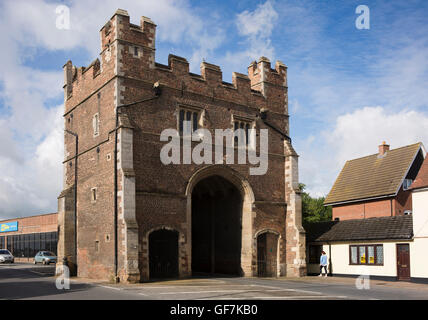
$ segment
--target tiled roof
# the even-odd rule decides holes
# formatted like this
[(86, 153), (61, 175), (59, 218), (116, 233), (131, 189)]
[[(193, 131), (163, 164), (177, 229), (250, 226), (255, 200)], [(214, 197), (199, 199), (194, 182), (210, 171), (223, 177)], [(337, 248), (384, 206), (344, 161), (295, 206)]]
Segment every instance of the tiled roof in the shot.
[(325, 201), (325, 204), (331, 204), (356, 200), (361, 200), (383, 196), (395, 195), (422, 144), (418, 143), (412, 145), (390, 150), (383, 156), (376, 154), (348, 161), (346, 163), (339, 175)]
[(415, 180), (412, 184), (411, 187), (411, 189), (416, 189), (428, 187), (428, 156), (427, 156), (424, 161), (424, 162), (421, 167)]
[(380, 240), (387, 240), (412, 239), (413, 235), (413, 228), (412, 215), (406, 215), (404, 216), (380, 217), (364, 219), (359, 219), (339, 221), (335, 221), (312, 223), (304, 225), (307, 237), (307, 242), (351, 241)]

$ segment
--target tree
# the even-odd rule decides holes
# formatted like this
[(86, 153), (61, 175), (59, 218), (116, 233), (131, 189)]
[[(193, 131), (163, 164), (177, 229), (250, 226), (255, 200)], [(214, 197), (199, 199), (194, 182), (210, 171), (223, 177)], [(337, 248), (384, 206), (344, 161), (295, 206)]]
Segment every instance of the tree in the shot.
[(299, 187), (301, 192), (302, 202), (302, 215), (303, 223), (307, 223), (327, 221), (331, 221), (332, 215), (332, 210), (331, 206), (324, 206), (325, 197), (312, 198), (309, 193), (305, 192), (306, 185), (300, 182)]

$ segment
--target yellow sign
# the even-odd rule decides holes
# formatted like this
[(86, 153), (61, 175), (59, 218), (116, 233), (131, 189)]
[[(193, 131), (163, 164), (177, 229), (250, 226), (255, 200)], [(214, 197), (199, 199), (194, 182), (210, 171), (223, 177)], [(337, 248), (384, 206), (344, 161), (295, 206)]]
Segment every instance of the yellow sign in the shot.
[(364, 255), (363, 254), (360, 258), (360, 263), (366, 263), (366, 260)]
[(370, 264), (374, 264), (374, 257), (369, 257), (369, 262)]

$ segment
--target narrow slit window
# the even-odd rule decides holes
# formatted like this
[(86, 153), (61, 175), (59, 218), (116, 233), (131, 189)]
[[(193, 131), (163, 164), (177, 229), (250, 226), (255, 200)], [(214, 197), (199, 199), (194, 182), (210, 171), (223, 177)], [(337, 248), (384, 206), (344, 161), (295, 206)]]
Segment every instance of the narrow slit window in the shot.
[(98, 113), (93, 116), (93, 135), (95, 136), (99, 135), (99, 115)]
[(96, 188), (92, 188), (91, 191), (91, 200), (92, 202), (96, 202), (97, 198), (97, 190)]

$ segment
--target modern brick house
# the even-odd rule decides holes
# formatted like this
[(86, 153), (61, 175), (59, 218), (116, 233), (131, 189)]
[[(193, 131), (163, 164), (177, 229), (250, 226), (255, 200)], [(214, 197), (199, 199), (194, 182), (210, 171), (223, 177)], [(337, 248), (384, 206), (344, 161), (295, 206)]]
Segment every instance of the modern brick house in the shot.
[[(79, 276), (132, 282), (165, 277), (185, 277), (197, 273), (218, 273), (242, 276), (265, 275), (299, 276), (305, 274), (305, 237), (301, 222), (301, 203), (298, 185), (298, 156), (290, 144), (287, 87), (287, 67), (277, 60), (274, 68), (265, 56), (249, 64), (248, 75), (233, 73), (232, 83), (223, 82), (220, 66), (202, 62), (200, 75), (189, 72), (189, 64), (185, 58), (169, 55), (168, 66), (155, 62), (155, 45), (156, 25), (148, 18), (142, 16), (140, 25), (132, 24), (126, 11), (119, 9), (100, 30), (101, 43), (100, 56), (90, 66), (77, 68), (69, 61), (64, 65), (65, 133), (64, 188), (58, 199), (59, 259), (67, 257), (69, 265)], [(160, 138), (162, 131), (169, 128), (181, 131), (184, 119), (190, 121), (194, 129), (203, 128), (213, 131), (217, 129), (251, 128), (268, 130), (268, 169), (265, 175), (249, 175), (249, 169), (253, 165), (220, 163), (210, 164), (163, 164), (160, 159), (161, 148), (167, 143)], [(180, 136), (181, 144), (187, 139)], [(239, 150), (234, 146), (234, 156)]]
[(374, 217), (403, 215), (407, 212), (411, 212), (412, 208), (410, 185), (415, 178), (423, 162), (425, 151), (423, 145), (419, 143), (391, 150), (385, 142), (379, 146), (379, 153), (347, 161), (335, 182), (325, 201), (325, 205), (331, 205), (333, 220), (357, 219)]
[(321, 251), (325, 251), (329, 259), (329, 275), (350, 276), (366, 276), (387, 280), (409, 280), (417, 282), (428, 282), (428, 261), (426, 253), (428, 231), (426, 227), (428, 219), (428, 200), (427, 185), (428, 162), (425, 149), (421, 143), (390, 150), (384, 142), (379, 148), (379, 153), (347, 162), (336, 181), (325, 202), (333, 206), (333, 221), (305, 224), (307, 247), (307, 266), (309, 274), (319, 274), (319, 259)]

